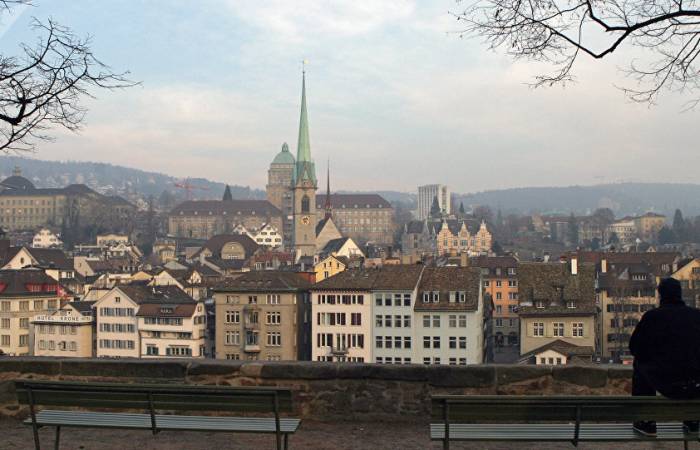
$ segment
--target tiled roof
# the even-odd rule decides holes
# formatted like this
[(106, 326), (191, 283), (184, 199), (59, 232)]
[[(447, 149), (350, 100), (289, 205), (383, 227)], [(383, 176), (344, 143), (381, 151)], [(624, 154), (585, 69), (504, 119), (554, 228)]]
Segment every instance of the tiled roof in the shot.
[(589, 346), (580, 346), (558, 339), (557, 339), (530, 351), (522, 355), (520, 359), (525, 359), (548, 350), (552, 350), (567, 357), (567, 358), (575, 356), (592, 356), (594, 351), (593, 347)]
[[(418, 296), (415, 303), (415, 311), (473, 311), (477, 309), (480, 291), (480, 272), (478, 268), (466, 267), (427, 267), (423, 272), (418, 290)], [(465, 302), (450, 302), (450, 292), (457, 292), (464, 291), (466, 295)], [(438, 302), (431, 301), (423, 302), (423, 292), (440, 292)]]
[(214, 292), (255, 292), (284, 291), (293, 292), (299, 290), (305, 290), (311, 288), (311, 283), (301, 275), (294, 272), (282, 271), (253, 271), (246, 272), (234, 279), (228, 279), (214, 287)]
[(29, 269), (13, 270), (0, 270), (0, 296), (5, 296), (32, 295), (37, 296), (56, 295), (56, 291), (52, 292), (35, 292), (28, 290), (27, 285), (32, 285), (53, 286), (57, 289), (59, 285), (57, 281), (46, 274), (43, 270), (34, 268)]
[(171, 285), (167, 286), (147, 286), (143, 284), (132, 283), (128, 285), (120, 285), (119, 289), (123, 292), (133, 301), (138, 304), (147, 303), (161, 303), (166, 304), (193, 303), (194, 301), (189, 295), (176, 286)]
[(95, 301), (74, 301), (69, 303), (67, 303), (75, 309), (82, 314), (89, 313), (91, 314), (92, 307), (95, 303)]
[[(341, 209), (392, 208), (391, 204), (378, 194), (331, 194), (331, 204), (333, 209)], [(321, 210), (324, 208), (326, 196), (325, 194), (316, 195), (316, 209)]]
[(313, 286), (313, 290), (350, 290), (350, 291), (379, 289), (386, 290), (410, 290), (414, 289), (418, 281), (423, 266), (413, 265), (397, 265), (368, 269), (348, 269), (334, 276), (321, 281)]
[[(593, 314), (595, 310), (595, 266), (591, 264), (577, 263), (577, 275), (572, 275), (570, 265), (563, 263), (521, 263), (518, 268), (520, 306), (519, 315), (565, 315), (576, 316)], [(566, 306), (569, 301), (575, 302), (576, 308), (570, 308)], [(535, 304), (542, 301), (544, 308), (537, 308)], [(522, 305), (526, 303), (532, 304), (532, 306)]]
[(202, 216), (213, 215), (226, 215), (231, 217), (257, 215), (264, 217), (274, 216), (277, 217), (282, 216), (282, 212), (267, 200), (230, 200), (226, 201), (218, 200), (193, 200), (183, 202), (178, 205), (170, 212), (170, 216), (187, 215), (187, 216), (196, 215)]
[[(247, 258), (257, 251), (259, 247), (257, 243), (247, 235), (235, 234), (223, 234), (219, 235), (216, 235), (212, 237), (203, 244), (202, 249), (207, 249), (211, 251), (215, 258), (220, 257), (222, 248), (227, 244), (231, 242), (235, 242), (243, 246), (245, 253), (245, 257)], [(193, 256), (197, 257), (201, 250)]]
[[(510, 256), (477, 256), (479, 257), (474, 257), (469, 260), (470, 265), (474, 267), (494, 269), (497, 268), (505, 269), (510, 268), (517, 268), (518, 264), (518, 260), (514, 257)], [(505, 275), (505, 272), (502, 273)]]
[(328, 254), (339, 251), (342, 247), (351, 238), (345, 237), (333, 239), (328, 242), (323, 249), (321, 253)]
[(39, 266), (43, 268), (56, 268), (66, 270), (73, 270), (73, 265), (62, 250), (58, 249), (51, 249), (27, 247), (9, 247), (5, 255), (4, 265), (5, 264), (10, 261), (23, 248), (31, 254), (33, 258), (37, 260)]

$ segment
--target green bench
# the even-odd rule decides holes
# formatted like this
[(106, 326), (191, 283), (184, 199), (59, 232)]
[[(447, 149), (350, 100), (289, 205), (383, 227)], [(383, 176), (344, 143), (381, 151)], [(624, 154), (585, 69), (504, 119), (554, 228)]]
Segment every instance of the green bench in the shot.
[[(32, 426), (36, 450), (40, 450), (38, 428), (48, 426), (56, 427), (54, 449), (59, 450), (61, 427), (75, 427), (152, 430), (153, 435), (161, 431), (178, 430), (241, 433), (264, 433), (275, 434), (277, 450), (288, 447), (288, 436), (296, 431), (301, 423), (299, 418), (280, 418), (280, 413), (292, 411), (292, 397), (290, 389), (257, 387), (229, 387), (182, 385), (134, 384), (20, 380), (15, 382), (15, 386), (19, 403), (30, 406), (30, 417), (24, 423)], [(204, 416), (163, 414), (158, 412), (184, 411), (210, 411), (248, 413), (267, 413), (274, 416), (254, 417)], [(38, 405), (56, 407), (74, 407), (82, 410), (37, 410)], [(96, 408), (105, 409), (140, 410), (146, 413), (89, 411)]]
[[(700, 400), (672, 400), (660, 397), (593, 396), (482, 396), (443, 395), (432, 397), (432, 418), (430, 426), (431, 439), (443, 441), (443, 449), (448, 449), (450, 441), (527, 441), (536, 442), (569, 441), (575, 446), (580, 442), (665, 441), (683, 441), (686, 449), (689, 441), (698, 441), (698, 434), (684, 434), (681, 421), (685, 420), (700, 419)], [(638, 420), (659, 420), (657, 437), (645, 437), (633, 431), (632, 422)]]

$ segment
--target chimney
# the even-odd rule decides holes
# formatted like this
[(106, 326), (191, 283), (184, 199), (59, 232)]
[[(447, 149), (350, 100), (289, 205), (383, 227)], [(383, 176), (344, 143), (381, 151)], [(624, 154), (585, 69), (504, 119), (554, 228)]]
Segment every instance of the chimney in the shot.
[(577, 275), (578, 271), (578, 257), (575, 255), (571, 257), (570, 262), (571, 274), (573, 275)]
[(601, 261), (601, 273), (607, 273), (607, 259), (603, 258)]
[(547, 252), (545, 252), (543, 256), (543, 261), (546, 263), (550, 261), (550, 254)]

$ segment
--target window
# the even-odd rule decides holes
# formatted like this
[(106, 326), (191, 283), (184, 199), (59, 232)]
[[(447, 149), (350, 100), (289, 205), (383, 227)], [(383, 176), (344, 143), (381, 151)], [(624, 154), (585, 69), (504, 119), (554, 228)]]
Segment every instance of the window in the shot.
[(512, 288), (515, 287), (517, 287), (517, 280), (509, 280), (508, 282), (508, 286)]
[(553, 324), (553, 336), (556, 337), (564, 337), (564, 323), (556, 322), (554, 323)]
[(501, 280), (497, 280), (496, 283), (496, 287), (502, 287), (502, 282)]
[(501, 300), (502, 298), (502, 293), (500, 292), (496, 292), (496, 300)]
[(402, 326), (402, 316), (400, 315), (395, 315), (394, 318), (394, 326), (398, 328)]
[(376, 327), (382, 327), (383, 325), (382, 315), (377, 315), (375, 316), (376, 322)]
[(434, 315), (432, 318), (432, 326), (435, 328), (439, 328), (440, 326), (440, 316), (438, 315)]
[(539, 337), (544, 336), (544, 323), (540, 322), (537, 322), (533, 323), (533, 336), (537, 336)]
[(459, 327), (462, 328), (466, 328), (467, 326), (467, 316), (465, 315), (460, 315), (458, 316), (459, 322)]
[(406, 328), (410, 328), (411, 326), (411, 316), (409, 315), (404, 315), (403, 318), (403, 327)]
[(501, 318), (496, 318), (495, 321), (495, 326), (498, 327), (502, 327), (503, 325), (503, 319)]
[(19, 304), (19, 310), (22, 311), (28, 311), (29, 309), (29, 301), (20, 301)]
[(279, 332), (268, 332), (267, 335), (267, 346), (281, 346), (281, 333)]
[(301, 212), (304, 213), (309, 213), (310, 211), (310, 201), (309, 196), (305, 195), (302, 197), (301, 204)]
[(449, 348), (452, 349), (456, 349), (457, 347), (457, 338), (453, 336), (450, 336), (449, 339)]
[(29, 319), (27, 318), (20, 318), (19, 325), (21, 329), (28, 329), (29, 327)]
[(423, 360), (423, 364), (428, 365), (431, 363), (431, 358), (429, 357), (424, 357)]
[(382, 336), (376, 336), (375, 341), (375, 347), (378, 348), (383, 348), (383, 343), (384, 341)]
[(460, 338), (459, 336), (459, 348), (462, 349), (466, 349), (466, 338), (465, 336), (461, 336)]
[(159, 355), (159, 350), (157, 346), (148, 344), (146, 348), (146, 355), (152, 356), (156, 356)]
[(375, 294), (375, 306), (382, 306), (382, 294)]
[(448, 318), (448, 324), (449, 328), (456, 328), (457, 326), (457, 316), (455, 315), (449, 315)]
[(435, 349), (439, 349), (440, 347), (440, 337), (438, 336), (434, 336), (433, 339), (433, 348)]
[(423, 339), (423, 347), (424, 349), (428, 349), (432, 347), (430, 347), (431, 338), (428, 336), (424, 336)]
[(403, 297), (404, 306), (406, 307), (410, 307), (411, 305), (411, 294), (404, 294)]
[[(9, 329), (10, 327), (10, 319), (8, 318), (2, 318), (0, 321), (0, 328), (5, 329)], [(43, 325), (40, 325), (40, 327), (43, 327)]]
[(402, 339), (404, 339), (403, 346), (406, 349), (410, 349), (411, 347), (411, 338), (410, 336), (406, 336)]
[(362, 317), (361, 313), (351, 313), (351, 325), (354, 326), (361, 326), (362, 323), (361, 318)]
[(423, 327), (425, 328), (429, 328), (431, 323), (431, 317), (428, 315), (423, 315)]
[(226, 311), (226, 323), (231, 323), (236, 324), (240, 323), (240, 312), (238, 311)]
[(385, 315), (384, 320), (384, 326), (387, 327), (392, 327), (392, 316), (390, 315)]
[(0, 336), (0, 345), (5, 346), (10, 346), (10, 335), (4, 335)]
[(584, 335), (584, 324), (582, 323), (573, 323), (572, 326), (572, 336), (575, 337), (583, 337)]
[(281, 323), (281, 312), (277, 311), (277, 312), (273, 311), (270, 311), (266, 312), (266, 324), (269, 325), (280, 325)]
[(266, 296), (267, 304), (273, 305), (277, 305), (280, 304), (280, 295), (278, 294), (269, 294)]
[(228, 345), (240, 345), (240, 331), (226, 331), (225, 336), (225, 344)]
[(19, 338), (19, 346), (23, 347), (28, 345), (28, 335), (20, 335)]

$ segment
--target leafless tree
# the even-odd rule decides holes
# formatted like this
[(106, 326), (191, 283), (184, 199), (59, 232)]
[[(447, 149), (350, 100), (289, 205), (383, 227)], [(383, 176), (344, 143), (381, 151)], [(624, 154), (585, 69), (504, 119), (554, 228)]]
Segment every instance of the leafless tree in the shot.
[[(40, 36), (34, 45), (20, 44), (20, 56), (0, 55), (0, 151), (32, 151), (37, 140), (51, 140), (46, 131), (53, 127), (61, 127), (73, 131), (80, 130), (86, 110), (80, 101), (87, 97), (93, 97), (93, 90), (97, 88), (114, 89), (127, 87), (136, 84), (126, 78), (127, 72), (116, 73), (94, 56), (90, 47), (90, 37), (82, 38), (75, 35), (69, 28), (62, 26), (50, 19), (45, 22), (34, 19), (32, 26), (37, 30)], [(28, 0), (0, 0), (0, 13), (9, 13), (14, 6), (31, 4)]]
[[(550, 63), (555, 67), (553, 73), (540, 75), (535, 78), (534, 86), (557, 84), (572, 80), (573, 67), (580, 54), (596, 59), (606, 58), (623, 46), (636, 47), (651, 55), (647, 63), (632, 59), (626, 72), (634, 81), (631, 86), (622, 88), (631, 99), (638, 102), (653, 103), (662, 89), (690, 92), (699, 87), (700, 74), (697, 62), (700, 52), (700, 3), (696, 0), (476, 0), (469, 3), (463, 12), (455, 14), (458, 20), (466, 23), (462, 35), (483, 37), (492, 49), (503, 49), (517, 59), (524, 59)], [(698, 99), (689, 102), (691, 107), (698, 104)]]

